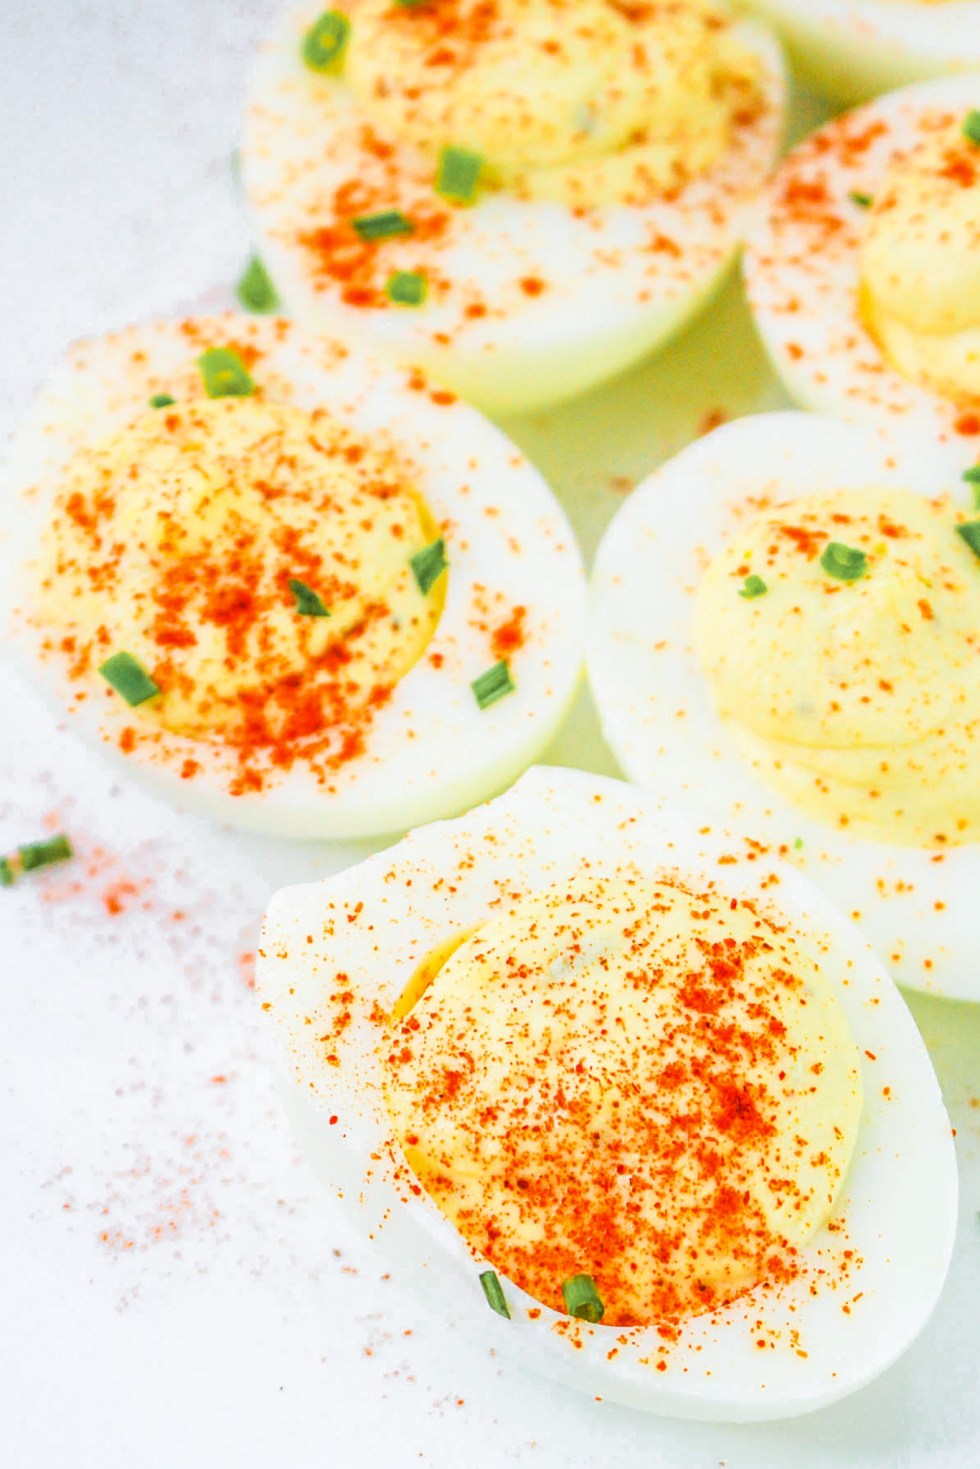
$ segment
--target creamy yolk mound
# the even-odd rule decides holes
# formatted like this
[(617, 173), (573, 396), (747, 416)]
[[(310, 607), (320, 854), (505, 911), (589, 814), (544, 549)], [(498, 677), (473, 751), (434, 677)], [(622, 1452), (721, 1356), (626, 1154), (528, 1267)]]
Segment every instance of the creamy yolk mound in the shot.
[[(966, 843), (980, 840), (980, 787), (976, 762), (980, 725), (980, 563), (954, 529), (960, 516), (947, 501), (930, 501), (908, 491), (872, 489), (821, 493), (767, 509), (737, 535), (709, 566), (696, 595), (695, 644), (721, 716), (730, 721), (744, 752), (757, 770), (802, 810), (826, 822), (883, 841), (921, 845)], [(834, 579), (820, 561), (831, 541), (866, 553), (866, 571), (854, 582)], [(738, 593), (749, 575), (763, 579), (765, 594), (744, 600)]]
[[(131, 712), (138, 726), (237, 747), (242, 757), (264, 751), (273, 764), (289, 764), (299, 745), (324, 739), (335, 763), (357, 753), (372, 712), (421, 656), (437, 624), (445, 596), (445, 577), (423, 597), (409, 559), (439, 535), (430, 513), (395, 465), (325, 414), (250, 399), (226, 398), (152, 410), (115, 435), (79, 453), (65, 469), (40, 555), (36, 614), (49, 651), (67, 656), (72, 677), (91, 686), (96, 668), (111, 654), (124, 650), (140, 660), (163, 692)], [(329, 610), (329, 617), (300, 616), (289, 580), (306, 583)]]
[(961, 119), (939, 129), (891, 167), (870, 208), (861, 246), (861, 299), (864, 321), (893, 366), (905, 377), (955, 401), (980, 401), (980, 147), (963, 134)]
[(539, 1301), (563, 1311), (562, 1282), (581, 1272), (594, 1276), (609, 1325), (640, 1325), (710, 1310), (761, 1280), (786, 1280), (799, 1269), (798, 1250), (831, 1215), (855, 1146), (862, 1100), (855, 1047), (813, 941), (718, 893), (618, 872), (519, 897), (423, 970), (428, 987), (410, 986), (411, 1009), (395, 1024), (387, 1066), (386, 1097), (397, 1137), (417, 1178), (475, 1251)]
[(435, 157), (445, 144), (472, 150), (485, 160), (484, 181), (533, 197), (596, 205), (665, 191), (710, 168), (727, 149), (733, 128), (759, 111), (759, 62), (733, 35), (731, 18), (711, 0), (650, 0), (650, 4), (614, 0), (437, 0), (398, 8), (388, 0), (348, 0), (352, 28), (344, 59), (344, 79), (356, 102), (380, 133)]

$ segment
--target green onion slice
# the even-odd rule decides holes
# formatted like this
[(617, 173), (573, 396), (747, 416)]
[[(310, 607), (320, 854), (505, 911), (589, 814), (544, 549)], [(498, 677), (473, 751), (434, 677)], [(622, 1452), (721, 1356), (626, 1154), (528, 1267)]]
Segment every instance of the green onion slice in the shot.
[(247, 310), (256, 314), (271, 314), (279, 310), (280, 304), (276, 290), (259, 256), (252, 255), (236, 287), (236, 295), (241, 305)]
[(980, 465), (975, 465), (965, 471), (962, 476), (963, 481), (970, 484), (973, 489), (974, 502), (975, 508), (980, 509)]
[(256, 386), (240, 357), (230, 348), (215, 347), (206, 349), (197, 359), (206, 393), (211, 398), (251, 396), (255, 391)]
[(389, 300), (395, 304), (407, 306), (418, 306), (424, 303), (427, 293), (427, 279), (424, 273), (396, 271), (389, 276), (385, 286), (385, 292)]
[(751, 574), (745, 578), (743, 587), (739, 589), (739, 596), (746, 599), (753, 599), (765, 594), (768, 590), (767, 585), (761, 577), (755, 574)]
[(962, 133), (968, 140), (976, 144), (980, 145), (980, 110), (973, 109), (967, 115), (962, 126)]
[(128, 652), (120, 652), (112, 655), (100, 665), (98, 672), (131, 707), (135, 707), (160, 694), (161, 690), (140, 662)]
[(604, 1314), (604, 1305), (599, 1295), (593, 1278), (586, 1274), (579, 1274), (563, 1282), (562, 1292), (566, 1307), (570, 1315), (594, 1324), (600, 1323)]
[(861, 550), (833, 541), (828, 543), (820, 558), (820, 564), (827, 573), (836, 579), (848, 582), (859, 580), (864, 574), (867, 568), (867, 554)]
[(476, 197), (478, 180), (484, 162), (480, 155), (468, 150), (449, 145), (443, 148), (439, 156), (435, 184), (435, 191), (451, 203), (462, 205), (472, 204)]
[(414, 233), (414, 224), (399, 210), (389, 210), (373, 214), (356, 217), (351, 220), (352, 227), (362, 239), (369, 241), (384, 239)]
[(794, 848), (798, 850), (802, 849), (804, 845), (803, 838), (797, 836), (794, 841)]
[(507, 662), (502, 660), (487, 670), (470, 684), (480, 710), (484, 710), (516, 688)]
[(852, 202), (861, 208), (866, 209), (871, 207), (874, 201), (872, 195), (858, 191), (851, 191), (848, 196)]
[(350, 33), (350, 22), (347, 16), (336, 10), (332, 10), (323, 13), (304, 35), (301, 47), (301, 57), (305, 65), (313, 71), (321, 73), (327, 72), (338, 63), (346, 47)]
[(318, 594), (304, 582), (295, 578), (290, 578), (288, 583), (289, 589), (295, 600), (295, 609), (298, 615), (323, 618), (330, 616), (330, 612)]
[(4, 857), (0, 859), (0, 887), (8, 887), (14, 884), (16, 875), (13, 865), (8, 857)]
[(980, 519), (959, 524), (955, 528), (957, 533), (977, 558), (980, 559)]
[(410, 564), (420, 592), (425, 596), (448, 566), (444, 539), (440, 537), (411, 558)]
[(487, 1301), (493, 1310), (506, 1319), (510, 1319), (511, 1315), (497, 1274), (492, 1269), (481, 1273), (479, 1277), (480, 1283)]
[(176, 401), (172, 396), (166, 393), (159, 393), (153, 395), (149, 400), (149, 406), (155, 409), (159, 409), (174, 405)]
[(70, 859), (73, 855), (73, 849), (69, 838), (62, 833), (49, 839), (26, 844), (18, 847), (18, 855), (21, 868), (24, 872), (43, 868)]

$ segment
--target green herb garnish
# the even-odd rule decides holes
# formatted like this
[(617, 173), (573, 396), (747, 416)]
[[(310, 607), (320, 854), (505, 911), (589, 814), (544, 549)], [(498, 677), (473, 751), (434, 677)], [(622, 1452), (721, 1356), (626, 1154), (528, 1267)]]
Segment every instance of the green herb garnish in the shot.
[(44, 868), (69, 859), (74, 855), (70, 840), (66, 835), (60, 834), (54, 837), (20, 846), (12, 856), (0, 858), (0, 886), (12, 886), (20, 874)]
[(149, 406), (155, 409), (159, 409), (174, 405), (176, 401), (172, 396), (166, 393), (159, 393), (153, 395), (149, 400)]
[(212, 398), (250, 396), (256, 391), (256, 385), (238, 354), (230, 348), (216, 347), (209, 348), (198, 357), (197, 361), (207, 395)]
[(768, 590), (767, 585), (761, 577), (755, 574), (751, 574), (745, 578), (743, 587), (739, 589), (739, 596), (746, 599), (753, 599), (765, 594)]
[(483, 166), (482, 156), (468, 150), (449, 145), (442, 149), (439, 158), (435, 183), (435, 191), (449, 202), (460, 205), (471, 205), (476, 197), (478, 179)]
[(410, 234), (414, 232), (414, 225), (400, 210), (391, 210), (357, 217), (350, 221), (353, 228), (362, 239), (370, 241)]
[(329, 72), (338, 63), (347, 44), (350, 33), (350, 22), (347, 16), (336, 10), (324, 12), (304, 35), (301, 47), (301, 57), (307, 67), (319, 73)]
[(426, 595), (448, 566), (448, 561), (446, 557), (444, 539), (440, 537), (411, 558), (410, 564), (417, 584), (422, 595)]
[(794, 848), (798, 850), (802, 849), (804, 845), (804, 840), (800, 837), (796, 837), (794, 841)]
[(848, 582), (859, 580), (864, 574), (867, 568), (867, 555), (862, 550), (831, 541), (826, 547), (820, 558), (820, 564), (827, 573), (836, 579)]
[(604, 1305), (599, 1295), (593, 1278), (585, 1273), (571, 1277), (562, 1283), (562, 1292), (566, 1308), (571, 1316), (596, 1324), (602, 1320), (604, 1313)]
[(974, 504), (976, 508), (980, 509), (980, 465), (975, 465), (965, 471), (962, 476), (963, 481), (970, 484), (973, 490)]
[(256, 314), (271, 314), (279, 310), (280, 304), (276, 290), (259, 256), (252, 255), (236, 287), (236, 295), (241, 305), (247, 310)]
[(323, 618), (330, 616), (330, 612), (318, 594), (304, 582), (295, 578), (290, 578), (288, 583), (289, 589), (295, 600), (295, 609), (298, 615)]
[(8, 887), (14, 884), (16, 877), (15, 871), (10, 859), (6, 857), (0, 858), (0, 887)]
[(510, 1319), (510, 1312), (497, 1274), (492, 1269), (481, 1273), (479, 1277), (480, 1283), (487, 1301), (493, 1310), (506, 1319)]
[(484, 710), (516, 688), (506, 661), (501, 660), (483, 673), (470, 684), (480, 710)]
[(866, 209), (871, 207), (874, 201), (873, 196), (864, 192), (856, 191), (851, 191), (848, 196), (853, 203), (861, 208)]
[(962, 126), (962, 133), (967, 139), (975, 144), (980, 145), (980, 110), (971, 110), (967, 115)]
[(98, 672), (131, 707), (135, 707), (158, 695), (162, 691), (140, 662), (128, 652), (120, 652), (112, 655), (100, 665)]
[(959, 524), (955, 528), (957, 533), (977, 558), (980, 559), (980, 519)]
[(397, 271), (390, 275), (385, 286), (385, 292), (389, 300), (395, 304), (407, 306), (418, 306), (424, 303), (427, 293), (427, 277), (419, 272), (409, 272)]

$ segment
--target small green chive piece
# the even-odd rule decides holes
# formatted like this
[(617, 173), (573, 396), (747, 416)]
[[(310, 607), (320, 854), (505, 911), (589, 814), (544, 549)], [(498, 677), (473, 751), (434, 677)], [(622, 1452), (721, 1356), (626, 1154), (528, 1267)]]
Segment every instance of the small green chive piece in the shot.
[(753, 599), (763, 595), (768, 591), (767, 585), (760, 576), (753, 574), (746, 577), (743, 587), (739, 589), (739, 596), (746, 599)]
[(0, 887), (8, 887), (14, 884), (16, 877), (14, 868), (9, 858), (4, 857), (0, 859)]
[(967, 115), (962, 126), (962, 134), (971, 142), (980, 145), (980, 110), (973, 109)]
[(236, 295), (241, 305), (247, 310), (255, 314), (273, 314), (279, 310), (280, 304), (276, 290), (259, 256), (252, 255), (236, 287)]
[(174, 405), (176, 401), (172, 396), (166, 393), (159, 393), (153, 395), (149, 400), (149, 406), (155, 409), (160, 409)]
[(330, 617), (330, 612), (318, 594), (306, 584), (297, 578), (290, 578), (288, 583), (289, 589), (295, 600), (295, 610), (300, 615), (321, 618)]
[(131, 707), (135, 707), (160, 694), (161, 690), (140, 662), (128, 652), (120, 652), (112, 655), (100, 665), (98, 672)]
[(604, 1313), (604, 1305), (597, 1291), (594, 1280), (590, 1275), (580, 1274), (570, 1278), (562, 1283), (562, 1292), (566, 1308), (571, 1316), (596, 1324), (602, 1320)]
[(333, 10), (323, 13), (304, 35), (301, 47), (301, 58), (308, 68), (319, 73), (325, 73), (335, 68), (342, 56), (348, 41), (351, 27), (349, 19), (339, 11)]
[(514, 690), (516, 686), (512, 678), (507, 662), (502, 660), (487, 670), (470, 684), (480, 710), (484, 710)]
[(256, 385), (238, 354), (230, 348), (215, 347), (206, 349), (197, 359), (206, 393), (211, 398), (251, 396), (256, 390)]
[(497, 1274), (492, 1269), (481, 1273), (479, 1277), (480, 1283), (488, 1303), (496, 1313), (507, 1319), (511, 1319), (511, 1315)]
[(965, 471), (962, 476), (963, 481), (971, 485), (973, 492), (974, 504), (975, 508), (980, 509), (980, 465), (975, 465)]
[(955, 527), (957, 533), (976, 557), (980, 560), (980, 520), (966, 522)]
[(434, 190), (449, 202), (464, 206), (472, 204), (476, 198), (478, 181), (483, 165), (483, 158), (474, 152), (449, 145), (442, 149), (438, 163)]
[(804, 845), (804, 841), (801, 837), (797, 837), (794, 842), (794, 848), (798, 850), (802, 849)]
[(427, 297), (427, 277), (419, 272), (411, 272), (395, 271), (389, 277), (385, 286), (385, 292), (389, 300), (394, 304), (413, 307), (421, 306)]
[(863, 209), (870, 208), (874, 201), (873, 196), (863, 192), (855, 191), (851, 191), (848, 196), (853, 203)]
[(828, 574), (836, 579), (848, 582), (859, 580), (865, 573), (867, 568), (867, 554), (861, 550), (833, 541), (828, 543), (820, 558), (820, 564)]
[(400, 210), (391, 210), (357, 217), (350, 220), (352, 227), (361, 238), (367, 241), (379, 240), (414, 233), (414, 225)]
[(421, 595), (426, 595), (448, 566), (448, 561), (446, 557), (444, 539), (440, 537), (411, 558), (410, 564)]
[(70, 840), (66, 835), (60, 834), (52, 838), (23, 845), (18, 850), (21, 869), (26, 872), (49, 866), (69, 859), (74, 855)]

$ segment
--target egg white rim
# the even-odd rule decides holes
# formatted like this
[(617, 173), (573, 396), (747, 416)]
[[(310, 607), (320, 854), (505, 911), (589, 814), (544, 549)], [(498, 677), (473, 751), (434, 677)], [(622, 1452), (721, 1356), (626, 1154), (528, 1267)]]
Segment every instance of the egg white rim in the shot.
[[(284, 889), (271, 900), (259, 946), (257, 989), (272, 1023), (284, 1101), (309, 1159), (364, 1232), (423, 1290), (435, 1310), (479, 1339), (578, 1389), (622, 1404), (671, 1415), (733, 1421), (783, 1417), (815, 1410), (860, 1387), (887, 1367), (920, 1331), (941, 1290), (954, 1240), (957, 1184), (950, 1128), (928, 1054), (895, 986), (856, 930), (808, 880), (781, 864), (731, 857), (740, 844), (677, 810), (665, 811), (637, 788), (583, 772), (536, 767), (505, 795), (451, 823), (433, 824), (326, 882)], [(846, 1215), (846, 1240), (864, 1259), (849, 1281), (810, 1293), (807, 1275), (786, 1287), (753, 1291), (716, 1315), (687, 1321), (661, 1372), (653, 1364), (663, 1343), (654, 1328), (595, 1327), (561, 1316), (503, 1281), (512, 1319), (503, 1321), (487, 1308), (478, 1283), (479, 1263), (429, 1197), (409, 1194), (385, 1105), (373, 1005), (388, 1009), (426, 953), (449, 932), (485, 919), (491, 898), (520, 872), (525, 891), (624, 864), (658, 878), (674, 868), (710, 875), (724, 894), (759, 893), (771, 881), (779, 910), (828, 936), (828, 968), (847, 977), (835, 987), (858, 1048), (866, 1098), (859, 1141), (836, 1218)], [(332, 975), (355, 992), (350, 1025), (328, 1038), (340, 1064), (326, 1065), (317, 1047), (335, 1012), (322, 997)], [(845, 1362), (817, 1338), (840, 1314), (848, 1344)], [(826, 1259), (832, 1236), (825, 1227), (803, 1251), (809, 1260)], [(773, 1331), (782, 1335), (777, 1349), (762, 1352), (753, 1342)], [(452, 868), (453, 857), (476, 856), (469, 868)]]
[[(400, 453), (445, 535), (450, 566), (445, 607), (429, 647), (374, 719), (364, 756), (338, 770), (334, 788), (324, 791), (299, 761), (265, 791), (232, 796), (227, 787), (235, 760), (216, 745), (168, 733), (160, 742), (164, 762), (117, 751), (118, 735), (139, 718), (120, 698), (90, 699), (72, 714), (73, 727), (173, 801), (239, 825), (304, 837), (356, 837), (403, 829), (414, 822), (453, 812), (504, 787), (535, 758), (560, 725), (578, 685), (585, 609), (585, 582), (581, 558), (567, 519), (542, 478), (507, 438), (472, 409), (406, 374), (280, 320), (226, 314), (190, 319), (209, 342), (256, 343), (263, 355), (252, 375), (276, 383), (269, 400), (326, 407), (345, 425)], [(0, 619), (9, 624), (28, 593), (26, 570), (50, 507), (59, 468), (75, 449), (123, 426), (146, 407), (151, 393), (173, 390), (178, 398), (206, 398), (194, 362), (202, 342), (189, 347), (180, 320), (152, 322), (74, 344), (51, 377), (16, 436), (0, 493)], [(512, 658), (515, 691), (481, 713), (469, 684), (495, 662), (487, 636), (479, 637), (468, 619), (478, 583), (501, 595), (503, 607), (527, 606), (528, 641)], [(38, 655), (39, 634), (20, 620), (7, 645), (28, 677), (62, 714), (73, 705), (73, 689), (60, 666)], [(202, 762), (200, 777), (182, 781), (178, 770), (186, 757)], [(133, 363), (134, 350), (145, 350), (146, 361)]]

